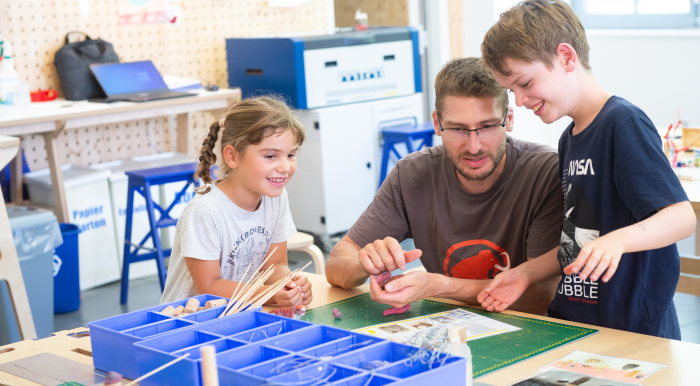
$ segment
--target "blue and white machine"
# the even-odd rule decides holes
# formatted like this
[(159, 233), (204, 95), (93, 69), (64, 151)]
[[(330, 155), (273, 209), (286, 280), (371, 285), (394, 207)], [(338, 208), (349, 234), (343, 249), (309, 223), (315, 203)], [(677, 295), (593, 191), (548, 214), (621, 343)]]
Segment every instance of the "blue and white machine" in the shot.
[(376, 194), (381, 163), (381, 129), (390, 126), (423, 122), (425, 109), (421, 88), (421, 65), (417, 30), (411, 27), (376, 27), (368, 30), (309, 37), (289, 38), (255, 38), (227, 39), (227, 55), (230, 86), (241, 88), (243, 97), (248, 98), (272, 92), (284, 95), (294, 107), (301, 109), (300, 120), (305, 126), (307, 139), (299, 153), (297, 173), (287, 186), (292, 215), (298, 229), (321, 235), (328, 235), (348, 230), (371, 202)]
[(301, 109), (307, 109), (408, 95), (421, 92), (421, 78), (418, 35), (418, 31), (411, 27), (382, 27), (364, 31), (350, 32), (331, 35), (296, 38), (255, 38), (227, 39), (226, 43), (228, 60), (229, 84), (241, 87), (243, 97), (249, 97), (261, 91), (271, 91), (289, 96), (292, 106)]

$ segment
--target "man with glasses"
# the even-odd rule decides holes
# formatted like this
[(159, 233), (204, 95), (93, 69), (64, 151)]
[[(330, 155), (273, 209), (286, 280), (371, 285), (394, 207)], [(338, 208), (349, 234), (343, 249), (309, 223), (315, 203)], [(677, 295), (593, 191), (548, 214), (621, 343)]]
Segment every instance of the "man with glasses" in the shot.
[[(435, 79), (436, 103), (433, 119), (436, 134), (442, 137), (443, 144), (411, 154), (399, 161), (382, 185), (372, 203), (332, 251), (326, 267), (329, 284), (349, 288), (364, 284), (368, 277), (404, 268), (406, 264), (419, 258), (427, 272), (411, 272), (389, 283), (382, 289), (375, 280), (370, 280), (372, 299), (398, 308), (425, 297), (444, 297), (478, 305), (477, 295), (493, 280), (498, 280), (499, 300), (514, 292), (512, 304), (502, 303), (499, 307), (544, 314), (554, 295), (559, 278), (533, 283), (528, 282), (528, 261), (546, 255), (557, 256), (563, 219), (563, 195), (558, 170), (558, 156), (553, 148), (510, 138), (507, 133), (513, 131), (513, 112), (508, 106), (507, 92), (483, 69), (481, 59), (466, 58), (452, 61), (444, 66)], [(412, 237), (417, 249), (404, 252), (398, 242)], [(515, 301), (525, 287), (525, 293)]]

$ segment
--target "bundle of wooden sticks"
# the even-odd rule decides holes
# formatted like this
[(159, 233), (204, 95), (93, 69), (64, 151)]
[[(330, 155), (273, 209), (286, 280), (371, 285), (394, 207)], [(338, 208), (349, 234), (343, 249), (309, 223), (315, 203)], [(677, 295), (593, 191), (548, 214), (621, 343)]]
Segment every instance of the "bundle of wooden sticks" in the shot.
[[(220, 318), (224, 316), (232, 315), (247, 308), (257, 308), (265, 303), (288, 283), (299, 272), (303, 271), (312, 262), (310, 262), (303, 267), (287, 274), (268, 287), (256, 294), (256, 293), (270, 277), (274, 272), (275, 266), (271, 265), (265, 270), (257, 274), (252, 274), (249, 280), (241, 286), (248, 272), (253, 264), (249, 264), (241, 279), (238, 283), (234, 292), (227, 306), (219, 317)], [(273, 255), (277, 248), (275, 248), (263, 261), (260, 266), (264, 266), (268, 259)]]

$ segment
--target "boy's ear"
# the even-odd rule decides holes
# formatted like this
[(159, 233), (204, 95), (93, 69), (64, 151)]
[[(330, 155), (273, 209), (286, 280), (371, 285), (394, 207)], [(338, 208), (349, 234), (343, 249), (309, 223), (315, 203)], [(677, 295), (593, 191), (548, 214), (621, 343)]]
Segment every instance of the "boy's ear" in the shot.
[(236, 151), (232, 145), (226, 145), (222, 150), (222, 155), (226, 164), (233, 169), (237, 167), (237, 163), (241, 155)]
[(514, 111), (512, 107), (508, 107), (506, 128), (507, 132), (512, 132), (512, 131), (514, 127)]
[(557, 47), (557, 56), (556, 60), (558, 60), (566, 72), (572, 72), (577, 67), (578, 57), (576, 51), (570, 44), (566, 43), (560, 43)]

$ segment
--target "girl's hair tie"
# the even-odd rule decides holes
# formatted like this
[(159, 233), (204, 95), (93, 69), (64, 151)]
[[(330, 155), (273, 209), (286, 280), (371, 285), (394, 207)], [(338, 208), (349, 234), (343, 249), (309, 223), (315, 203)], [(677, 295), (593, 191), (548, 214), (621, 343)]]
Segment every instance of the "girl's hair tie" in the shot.
[(224, 128), (225, 121), (226, 117), (222, 117), (219, 122), (219, 124), (220, 128)]

